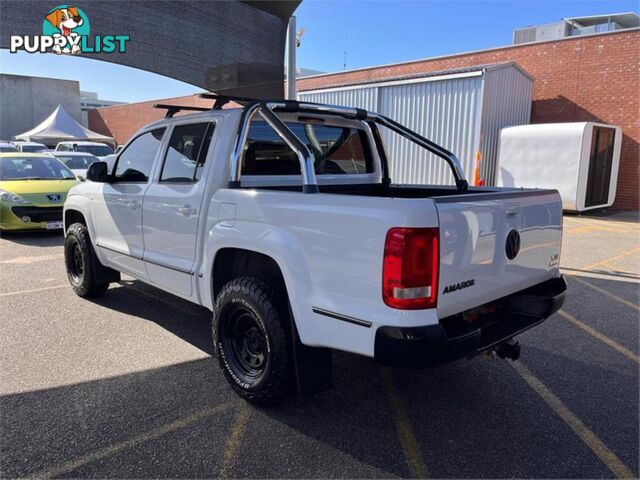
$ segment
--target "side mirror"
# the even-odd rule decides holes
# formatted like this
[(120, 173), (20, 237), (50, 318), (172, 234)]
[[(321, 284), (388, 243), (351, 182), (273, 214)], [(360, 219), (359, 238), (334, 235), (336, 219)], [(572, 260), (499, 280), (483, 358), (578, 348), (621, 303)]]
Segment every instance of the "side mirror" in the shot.
[(106, 183), (108, 179), (108, 168), (107, 163), (102, 161), (98, 161), (91, 164), (89, 167), (86, 175), (86, 179), (93, 182)]

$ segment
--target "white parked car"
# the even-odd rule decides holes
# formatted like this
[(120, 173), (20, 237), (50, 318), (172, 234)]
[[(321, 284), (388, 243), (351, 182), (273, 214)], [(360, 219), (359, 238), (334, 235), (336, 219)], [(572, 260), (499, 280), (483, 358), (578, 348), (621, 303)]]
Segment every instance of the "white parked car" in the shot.
[(9, 142), (0, 142), (0, 153), (5, 153), (10, 152), (8, 153), (14, 152), (18, 152), (17, 148), (11, 143)]
[(36, 153), (44, 149), (47, 149), (47, 146), (41, 143), (35, 142), (21, 141), (17, 141), (12, 144), (19, 152), (26, 153)]
[(80, 180), (86, 179), (86, 173), (91, 164), (92, 164), (100, 160), (94, 155), (81, 152), (65, 152), (55, 151), (51, 153), (51, 155), (62, 161)]
[[(101, 294), (124, 273), (213, 311), (213, 341), (220, 365), (229, 383), (241, 397), (258, 404), (282, 400), (292, 384), (305, 393), (327, 387), (331, 379), (331, 348), (371, 357), (388, 366), (429, 367), (488, 351), (516, 360), (520, 350), (513, 337), (543, 321), (561, 307), (567, 287), (558, 267), (562, 234), (562, 206), (558, 191), (468, 186), (455, 155), (384, 116), (358, 109), (284, 101), (254, 101), (239, 109), (216, 109), (157, 122), (139, 130), (119, 155), (112, 170), (102, 161), (89, 167), (88, 180), (72, 189), (64, 206), (66, 269), (74, 292), (85, 298)], [(449, 167), (456, 185), (394, 185), (380, 129), (415, 148), (425, 148)]]
[(104, 143), (87, 141), (66, 141), (58, 143), (55, 150), (58, 152), (79, 152), (88, 153), (98, 157), (109, 155), (114, 153), (113, 149), (108, 145)]

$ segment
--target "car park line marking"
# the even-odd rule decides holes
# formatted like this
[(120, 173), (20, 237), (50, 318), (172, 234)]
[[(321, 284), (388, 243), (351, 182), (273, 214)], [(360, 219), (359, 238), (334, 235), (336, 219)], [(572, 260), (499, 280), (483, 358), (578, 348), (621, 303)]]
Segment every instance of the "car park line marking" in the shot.
[(415, 435), (406, 409), (398, 391), (394, 384), (392, 372), (389, 368), (383, 368), (381, 372), (383, 384), (388, 400), (392, 415), (405, 459), (411, 473), (412, 478), (428, 478), (428, 472), (425, 464), (423, 458), (419, 444)]
[(0, 264), (18, 264), (23, 265), (35, 263), (35, 262), (51, 260), (63, 258), (65, 254), (59, 253), (61, 254), (54, 254), (35, 256), (23, 256), (17, 257), (10, 259), (4, 260), (0, 260)]
[[(607, 266), (611, 270), (585, 270), (568, 267), (561, 267), (562, 273), (570, 272), (567, 274), (574, 278), (577, 276), (594, 278), (607, 277), (622, 278), (632, 280), (640, 280), (640, 275), (629, 272), (616, 270), (616, 267), (604, 263), (603, 266)], [(583, 275), (588, 274), (590, 275)]]
[(166, 434), (188, 426), (196, 422), (201, 420), (223, 412), (233, 407), (238, 405), (237, 401), (233, 401), (202, 410), (193, 414), (166, 424), (147, 432), (132, 437), (126, 440), (119, 442), (73, 460), (66, 462), (61, 465), (40, 471), (30, 476), (32, 478), (52, 478), (59, 477), (75, 470), (89, 463), (107, 458), (112, 456), (123, 450), (160, 437)]
[(628, 235), (636, 233), (632, 230), (617, 228), (606, 227), (595, 225), (586, 225), (579, 227), (574, 227), (566, 229), (565, 228), (565, 232), (572, 234), (579, 234), (588, 233), (596, 231), (600, 231), (621, 234)]
[(65, 285), (61, 285), (45, 287), (33, 289), (24, 290), (16, 291), (12, 292), (0, 293), (0, 297), (4, 297), (8, 296), (19, 295), (30, 293), (40, 292), (43, 291), (57, 289), (67, 287), (70, 285), (66, 284)]
[(584, 270), (588, 270), (601, 265), (630, 256), (640, 251), (640, 247), (635, 247), (635, 248), (616, 256), (601, 260), (583, 267), (581, 268)]
[(590, 283), (581, 279), (574, 277), (570, 277), (571, 281), (575, 281), (586, 286), (615, 300), (619, 302), (636, 310), (640, 311), (640, 306), (624, 299), (608, 291)]
[(242, 403), (239, 408), (235, 417), (230, 436), (228, 437), (223, 456), (219, 478), (228, 478), (229, 469), (231, 468), (235, 460), (239, 446), (247, 426), (251, 412), (251, 410), (246, 403)]
[(640, 364), (640, 357), (630, 350), (586, 324), (576, 318), (563, 310), (559, 310), (557, 313), (564, 318), (575, 325), (620, 353), (635, 362)]
[(589, 448), (614, 474), (618, 479), (630, 479), (635, 477), (631, 471), (614, 452), (609, 449), (600, 438), (575, 415), (547, 386), (519, 361), (508, 362), (525, 381), (553, 410), (578, 436)]

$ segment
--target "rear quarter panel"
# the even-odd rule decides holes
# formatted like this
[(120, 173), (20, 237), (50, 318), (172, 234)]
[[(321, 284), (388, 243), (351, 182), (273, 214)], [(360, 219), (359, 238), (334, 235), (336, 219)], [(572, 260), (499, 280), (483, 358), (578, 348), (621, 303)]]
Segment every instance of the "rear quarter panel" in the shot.
[[(291, 305), (302, 342), (308, 345), (329, 347), (372, 356), (376, 328), (381, 325), (417, 326), (437, 323), (435, 310), (403, 311), (390, 308), (382, 300), (382, 268), (384, 244), (387, 232), (393, 226), (437, 227), (435, 206), (431, 200), (397, 199), (325, 194), (304, 194), (296, 192), (220, 189), (213, 197), (207, 221), (204, 269), (210, 279), (216, 252), (225, 247), (244, 248), (269, 255), (277, 262), (284, 276)], [(314, 307), (371, 322), (372, 326), (368, 328), (314, 313)], [(204, 303), (212, 304), (210, 286), (202, 290)]]

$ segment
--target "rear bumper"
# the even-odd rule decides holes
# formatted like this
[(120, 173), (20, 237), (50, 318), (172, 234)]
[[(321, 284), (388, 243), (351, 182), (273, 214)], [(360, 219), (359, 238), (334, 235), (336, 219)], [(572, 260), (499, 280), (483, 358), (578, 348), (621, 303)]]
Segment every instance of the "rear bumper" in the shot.
[(443, 319), (436, 325), (409, 328), (389, 327), (381, 327), (377, 330), (375, 340), (375, 359), (381, 364), (394, 367), (420, 368), (441, 365), (465, 357), (471, 357), (488, 350), (520, 333), (542, 322), (562, 307), (568, 286), (561, 276), (500, 299), (488, 305), (494, 313), (482, 314), (474, 321), (469, 321), (467, 312)]

